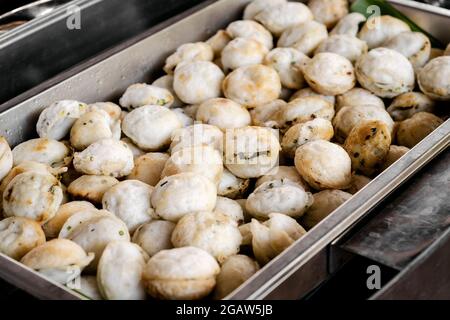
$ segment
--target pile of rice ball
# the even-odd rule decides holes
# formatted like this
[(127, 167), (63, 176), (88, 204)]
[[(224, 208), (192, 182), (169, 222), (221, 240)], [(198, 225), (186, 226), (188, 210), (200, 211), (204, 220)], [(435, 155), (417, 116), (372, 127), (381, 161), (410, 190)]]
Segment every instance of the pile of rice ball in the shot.
[(312, 0), (307, 4), (282, 0), (254, 0), (245, 9), (243, 20), (233, 22), (206, 41), (181, 45), (165, 62), (165, 75), (150, 84), (140, 83), (131, 85), (116, 104), (112, 102), (85, 103), (71, 100), (58, 101), (43, 109), (36, 126), (39, 138), (26, 141), (11, 149), (4, 137), (0, 139), (0, 190), (1, 194), (0, 251), (60, 284), (79, 281), (78, 291), (91, 299), (193, 299), (225, 297), (361, 189), (374, 177), (392, 164), (442, 123), (439, 113), (439, 101), (450, 101), (450, 48), (445, 52), (431, 48), (430, 41), (424, 34), (411, 31), (407, 24), (391, 16), (380, 16), (376, 25), (358, 13), (349, 13), (347, 0)]

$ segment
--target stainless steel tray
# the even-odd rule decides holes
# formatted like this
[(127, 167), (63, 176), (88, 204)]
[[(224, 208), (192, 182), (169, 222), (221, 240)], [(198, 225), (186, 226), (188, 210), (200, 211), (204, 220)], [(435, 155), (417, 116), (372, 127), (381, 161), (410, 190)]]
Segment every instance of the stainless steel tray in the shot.
[[(224, 27), (230, 22), (240, 18), (244, 7), (251, 0), (220, 0), (207, 2), (150, 30), (145, 34), (101, 55), (69, 72), (52, 80), (55, 85), (41, 92), (39, 87), (33, 91), (37, 94), (13, 106), (7, 104), (0, 106), (0, 110), (9, 108), (0, 115), (0, 135), (4, 135), (13, 146), (35, 135), (35, 123), (40, 111), (51, 102), (62, 99), (78, 99), (86, 102), (105, 101), (117, 98), (131, 83), (153, 80), (161, 69), (163, 60), (181, 44), (205, 39), (218, 29)], [(227, 298), (232, 299), (300, 298), (327, 278), (330, 272), (330, 257), (327, 249), (339, 236), (363, 217), (389, 194), (435, 156), (448, 147), (450, 136), (450, 121), (447, 121), (401, 159), (374, 180), (356, 195), (261, 270)], [(65, 299), (78, 299), (83, 298), (69, 289), (46, 280), (37, 273), (14, 261), (0, 254), (0, 277), (40, 298)], [(429, 31), (445, 42), (449, 42), (450, 36), (446, 31), (450, 29), (450, 12), (442, 9), (403, 0), (396, 0), (391, 2)], [(14, 100), (20, 101), (20, 97)]]
[[(82, 62), (139, 34), (175, 15), (202, 2), (202, 0), (127, 0), (125, 6), (123, 0), (71, 0), (70, 3), (60, 6), (53, 11), (42, 16), (25, 23), (18, 27), (5, 33), (1, 33), (2, 24), (0, 20), (0, 88), (0, 104), (9, 100), (38, 85), (42, 88), (42, 84), (45, 80), (46, 89), (57, 83), (46, 82), (51, 78)], [(68, 29), (67, 24), (68, 18), (77, 11), (70, 8), (79, 8), (80, 19), (80, 29)], [(37, 0), (41, 3), (51, 1), (60, 3), (68, 0)], [(13, 3), (9, 6), (14, 7), (14, 3), (26, 1), (20, 0), (1, 3)], [(16, 18), (28, 20), (30, 17), (20, 15)], [(18, 104), (11, 101), (12, 105)], [(10, 22), (16, 21), (11, 18)]]

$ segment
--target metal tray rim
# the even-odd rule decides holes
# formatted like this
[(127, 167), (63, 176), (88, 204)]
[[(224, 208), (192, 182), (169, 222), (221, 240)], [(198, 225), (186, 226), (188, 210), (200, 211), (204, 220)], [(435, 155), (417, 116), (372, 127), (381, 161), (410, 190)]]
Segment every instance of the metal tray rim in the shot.
[[(252, 292), (245, 290), (256, 279), (261, 279), (261, 274), (266, 273), (270, 267), (274, 267), (289, 255), (288, 254), (300, 243), (304, 243), (306, 239), (302, 238), (273, 260), (264, 268), (226, 298), (229, 299), (242, 298), (255, 299), (259, 299), (263, 298), (281, 282), (294, 272), (301, 264), (297, 262), (303, 258), (305, 262), (309, 256), (315, 252), (318, 248), (303, 250), (303, 254), (295, 259), (291, 260), (289, 266), (278, 271), (276, 276), (264, 281), (265, 285)], [(145, 39), (141, 35), (141, 38), (133, 39), (129, 41), (117, 48), (108, 51), (95, 58), (86, 65), (80, 65), (78, 72), (86, 71), (100, 63), (118, 54), (124, 50), (139, 44), (139, 40)], [(304, 236), (313, 239), (316, 233), (339, 216), (344, 215), (345, 211), (350, 207), (349, 202), (356, 202), (350, 200), (343, 206), (331, 214), (319, 224), (319, 227), (313, 229), (314, 233)], [(423, 11), (424, 10), (450, 17), (450, 12), (440, 12), (445, 9), (435, 8), (431, 6), (422, 4), (419, 7), (417, 3), (401, 0), (391, 0), (391, 2)], [(401, 159), (379, 176), (367, 186), (363, 190), (371, 189), (379, 180), (395, 172), (395, 168), (401, 168), (402, 164)], [(448, 121), (439, 128), (446, 131), (444, 138), (446, 141), (435, 153), (442, 150), (448, 146), (449, 132), (450, 121)], [(217, 1), (211, 0), (195, 7), (194, 13), (188, 16), (190, 18), (202, 12), (200, 11)], [(438, 134), (438, 129), (412, 150), (422, 150), (428, 141), (436, 138)], [(7, 113), (12, 113), (21, 105), (37, 97), (34, 95), (0, 114), (0, 117)], [(334, 229), (333, 233), (328, 232), (327, 242), (330, 237), (336, 238), (343, 230), (339, 230)], [(40, 277), (48, 281), (35, 272), (14, 261), (18, 268), (22, 268), (25, 271), (35, 273)], [(348, 216), (346, 222), (347, 227), (356, 221), (353, 216)], [(166, 21), (150, 30), (162, 31), (161, 26), (168, 26)], [(36, 95), (44, 95), (53, 88), (49, 87)], [(75, 292), (58, 285), (62, 289), (77, 297)], [(0, 265), (2, 260), (10, 262), (6, 256), (0, 254)], [(315, 242), (320, 245), (324, 245), (324, 239), (315, 239)], [(362, 197), (366, 192), (361, 190), (355, 196)], [(76, 75), (72, 75), (62, 79), (62, 82), (69, 80)], [(363, 213), (359, 212), (359, 218), (370, 210), (366, 208)], [(151, 33), (145, 36), (146, 39), (156, 33)], [(220, 0), (216, 2), (224, 2), (229, 0)], [(340, 221), (341, 229), (344, 224)], [(186, 17), (185, 13), (179, 16)], [(178, 22), (180, 17), (177, 16)]]
[[(227, 299), (242, 299), (244, 293), (246, 299), (263, 299), (311, 258), (368, 214), (373, 208), (395, 190), (410, 177), (450, 145), (450, 119), (449, 119), (401, 158), (380, 174), (344, 204), (330, 214), (304, 236), (293, 243), (290, 247), (275, 258), (245, 283), (229, 295)], [(263, 282), (259, 282), (256, 290), (245, 290), (251, 281), (259, 280), (260, 274), (269, 268), (274, 268), (276, 264), (284, 264), (283, 268), (273, 276)], [(297, 249), (298, 255), (286, 263), (287, 256)], [(308, 241), (313, 242), (310, 247), (304, 244)], [(385, 179), (393, 176), (386, 185)], [(374, 195), (369, 195), (372, 190)], [(324, 230), (326, 226), (330, 230)], [(357, 202), (361, 205), (356, 206)]]

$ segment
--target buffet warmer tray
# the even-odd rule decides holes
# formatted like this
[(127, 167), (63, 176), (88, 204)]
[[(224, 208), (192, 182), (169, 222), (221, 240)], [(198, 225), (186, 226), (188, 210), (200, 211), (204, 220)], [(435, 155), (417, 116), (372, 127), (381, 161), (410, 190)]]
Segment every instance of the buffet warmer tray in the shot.
[[(165, 58), (183, 43), (204, 40), (231, 22), (240, 19), (244, 8), (251, 0), (221, 0), (217, 1), (207, 1), (150, 29), (146, 32), (102, 54), (51, 80), (54, 85), (44, 90), (38, 86), (26, 94), (33, 97), (21, 100), (20, 96), (14, 99), (14, 105), (7, 103), (0, 107), (0, 135), (4, 135), (12, 146), (36, 136), (34, 123), (44, 107), (55, 101), (65, 99), (75, 99), (90, 103), (98, 101), (116, 101), (129, 85), (138, 82), (149, 82), (159, 76)], [(333, 245), (353, 227), (370, 214), (372, 210), (400, 186), (440, 153), (447, 149), (450, 142), (450, 120), (449, 119), (430, 135), (305, 235), (263, 268), (244, 284), (229, 295), (226, 299), (300, 299), (322, 284), (340, 265), (344, 264), (346, 255), (337, 255), (332, 252)], [(48, 299), (83, 299), (84, 297), (66, 287), (48, 280), (36, 272), (0, 253), (0, 276), (13, 285), (39, 298)], [(392, 0), (392, 4), (446, 44), (450, 41), (450, 11), (410, 1), (400, 0)]]

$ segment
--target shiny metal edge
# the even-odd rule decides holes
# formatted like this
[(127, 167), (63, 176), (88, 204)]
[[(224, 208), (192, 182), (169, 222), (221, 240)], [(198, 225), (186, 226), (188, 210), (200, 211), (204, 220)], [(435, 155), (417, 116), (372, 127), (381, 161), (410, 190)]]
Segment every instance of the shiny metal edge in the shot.
[[(372, 199), (374, 204), (369, 206), (366, 205), (358, 211), (354, 208), (356, 201), (351, 201), (343, 206), (321, 222), (318, 227), (313, 229), (305, 236), (291, 247), (276, 258), (247, 282), (233, 292), (227, 299), (245, 298), (252, 299), (261, 299), (266, 296), (291, 275), (336, 237), (352, 225), (368, 212), (373, 206), (383, 199), (383, 192), (388, 192), (385, 196), (390, 193), (388, 188), (384, 188), (369, 199)], [(362, 190), (356, 194), (354, 198), (361, 201), (367, 198), (367, 194), (374, 189), (374, 185), (379, 186), (389, 175), (395, 175), (398, 170), (406, 166), (405, 162), (406, 160), (402, 158)], [(431, 151), (426, 149), (426, 142), (440, 141), (437, 136), (439, 128), (428, 137), (412, 150), (408, 155), (404, 157), (413, 162), (420, 158), (411, 159), (412, 155), (419, 152), (418, 149), (422, 145), (422, 151), (432, 157), (448, 145), (448, 129), (447, 132), (447, 143), (436, 150), (436, 146), (433, 146)], [(396, 177), (390, 186), (391, 192), (428, 161), (425, 161), (402, 178)], [(396, 0), (395, 2), (410, 7), (408, 2)], [(19, 264), (18, 265), (23, 271), (30, 272), (30, 270)], [(41, 96), (47, 94), (50, 89), (38, 94)], [(342, 217), (348, 215), (348, 210), (353, 210), (353, 213), (347, 217)], [(223, 3), (228, 0), (220, 0), (215, 3)], [(71, 291), (68, 293), (75, 295), (77, 294)], [(448, 120), (445, 125), (448, 127)], [(7, 258), (3, 255), (1, 258)], [(412, 153), (413, 150), (417, 151)]]
[(412, 8), (422, 11), (427, 11), (425, 12), (441, 15), (446, 17), (450, 17), (450, 10), (428, 4), (415, 1), (407, 0), (388, 0), (390, 3)]
[[(416, 23), (419, 26), (440, 40), (444, 43), (450, 42), (450, 34), (446, 26), (450, 17), (450, 10), (445, 9), (427, 4), (409, 0), (390, 0), (389, 2), (397, 9), (403, 13)], [(423, 16), (425, 12), (426, 16)]]
[[(38, 8), (41, 6), (46, 5), (51, 5), (54, 0), (37, 0), (32, 2), (16, 8), (8, 12), (4, 13), (0, 15), (0, 24), (2, 20), (2, 19), (9, 18), (15, 15), (31, 9)], [(64, 0), (67, 1), (74, 1), (72, 0)], [(52, 11), (54, 10), (53, 8)]]
[(448, 120), (434, 131), (389, 168), (375, 178), (367, 185), (304, 236), (298, 240), (288, 249), (274, 259), (244, 284), (229, 295), (226, 299), (247, 299), (254, 300), (263, 299), (293, 274), (304, 264), (327, 246), (334, 240), (365, 216), (378, 204), (421, 168), (450, 145), (450, 120)]

